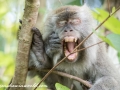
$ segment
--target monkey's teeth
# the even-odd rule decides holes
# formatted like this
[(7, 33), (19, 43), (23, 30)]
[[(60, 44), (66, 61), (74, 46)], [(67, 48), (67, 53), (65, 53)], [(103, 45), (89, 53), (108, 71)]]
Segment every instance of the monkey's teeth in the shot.
[(69, 42), (73, 42), (74, 40), (73, 39), (69, 39), (68, 43)]
[(65, 42), (76, 42), (77, 40), (77, 38), (70, 36), (71, 37), (66, 37), (64, 38)]

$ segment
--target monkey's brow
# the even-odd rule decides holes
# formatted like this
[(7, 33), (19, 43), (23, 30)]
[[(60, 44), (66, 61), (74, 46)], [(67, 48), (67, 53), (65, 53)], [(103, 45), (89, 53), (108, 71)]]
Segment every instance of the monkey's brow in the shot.
[(69, 15), (68, 8), (66, 8), (66, 12), (65, 16), (66, 18), (69, 17), (67, 18), (71, 17)]
[(74, 15), (78, 13), (74, 11), (69, 9), (70, 8), (66, 8), (66, 15), (64, 15), (68, 18), (72, 17)]
[(77, 14), (77, 12), (69, 10), (70, 9), (66, 9), (66, 10), (58, 15), (59, 19), (62, 20), (60, 19), (65, 20), (67, 20), (72, 17), (76, 14)]

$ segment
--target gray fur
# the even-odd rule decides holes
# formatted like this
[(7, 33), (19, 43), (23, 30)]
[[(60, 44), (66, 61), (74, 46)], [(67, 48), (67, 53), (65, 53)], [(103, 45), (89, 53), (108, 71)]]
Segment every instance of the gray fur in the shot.
[[(48, 57), (50, 62), (49, 63), (53, 66), (63, 58), (64, 58), (62, 43), (62, 40), (65, 36), (65, 28), (74, 30), (70, 33), (69, 34), (78, 38), (79, 38), (81, 42), (84, 38), (85, 38), (93, 31), (94, 25), (94, 20), (89, 9), (86, 5), (80, 7), (78, 6), (64, 6), (56, 10), (55, 10), (49, 15), (44, 27), (45, 27), (43, 33), (43, 38), (45, 46), (45, 51)], [(56, 68), (56, 70), (59, 70), (78, 77), (82, 78), (82, 79), (90, 81), (93, 86), (89, 89), (87, 90), (120, 90), (120, 75), (115, 67), (107, 55), (105, 45), (103, 42), (102, 44), (100, 44), (84, 50), (84, 51), (79, 52), (79, 54), (76, 61), (74, 62), (67, 62), (67, 59)], [(68, 11), (69, 13), (69, 9), (74, 11), (78, 13), (71, 17), (78, 17), (81, 21), (80, 25), (74, 26), (67, 26), (60, 28), (59, 29), (56, 23), (56, 22), (64, 18), (59, 16), (66, 13), (68, 12), (62, 13), (64, 12), (64, 9), (68, 9)], [(69, 87), (69, 89), (72, 84), (76, 85), (74, 86), (76, 87), (72, 90), (83, 90), (80, 85), (79, 82), (55, 75), (56, 78), (54, 80), (52, 75), (48, 77), (52, 79), (48, 80), (47, 79), (47, 84), (49, 84), (49, 87), (55, 90), (54, 85), (57, 82), (59, 82)], [(100, 39), (94, 33), (89, 39), (82, 44), (81, 48), (90, 46), (100, 41)], [(51, 82), (53, 86), (50, 85)], [(53, 78), (53, 83), (52, 81)]]

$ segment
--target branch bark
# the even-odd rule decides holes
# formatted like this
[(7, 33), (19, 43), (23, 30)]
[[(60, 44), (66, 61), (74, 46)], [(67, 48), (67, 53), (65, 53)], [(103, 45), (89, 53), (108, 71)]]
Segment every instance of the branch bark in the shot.
[[(31, 29), (34, 25), (35, 27), (36, 20), (37, 20), (39, 5), (40, 7), (40, 1), (38, 0), (26, 0), (25, 2), (25, 6), (23, 18), (22, 23), (21, 29), (19, 35), (18, 48), (16, 60), (15, 72), (12, 82), (10, 86), (10, 90), (25, 90), (23, 89), (25, 88), (20, 86), (25, 85), (27, 74), (28, 69), (28, 65), (29, 53), (32, 40), (32, 34)], [(15, 84), (15, 88), (14, 86)]]
[[(52, 71), (52, 73), (65, 77), (75, 80), (81, 83), (89, 88), (93, 87), (92, 86), (90, 83), (90, 82), (87, 81), (75, 76), (62, 72), (58, 71)], [(41, 70), (41, 71), (45, 72), (49, 72), (49, 70), (43, 70), (45, 69)]]

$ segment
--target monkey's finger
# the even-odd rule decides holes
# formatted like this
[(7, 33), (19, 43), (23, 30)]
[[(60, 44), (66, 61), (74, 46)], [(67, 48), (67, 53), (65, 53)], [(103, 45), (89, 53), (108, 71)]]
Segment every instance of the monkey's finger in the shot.
[(51, 52), (55, 52), (61, 50), (61, 46), (60, 48), (56, 47), (52, 48), (51, 46), (50, 51)]
[(61, 42), (59, 38), (55, 39), (55, 38), (51, 39), (50, 38), (49, 43), (55, 44), (56, 43), (62, 44), (59, 42)]
[(35, 27), (34, 26), (31, 30), (35, 33), (40, 33), (39, 29), (38, 29)]
[(40, 31), (35, 27), (34, 26), (31, 30), (34, 32)]
[(51, 49), (59, 49), (60, 48), (61, 50), (62, 45), (60, 44), (51, 44), (50, 47), (51, 45)]
[(58, 39), (59, 38), (57, 34), (54, 33), (50, 35), (49, 38)]
[(39, 36), (42, 36), (38, 28), (34, 27), (31, 29), (33, 33)]

